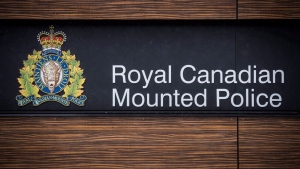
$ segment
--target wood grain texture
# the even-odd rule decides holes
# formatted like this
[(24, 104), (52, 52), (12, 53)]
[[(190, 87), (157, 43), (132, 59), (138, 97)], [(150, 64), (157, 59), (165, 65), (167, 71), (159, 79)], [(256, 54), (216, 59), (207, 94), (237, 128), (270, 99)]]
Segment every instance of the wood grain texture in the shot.
[(300, 1), (296, 0), (238, 0), (238, 19), (300, 19)]
[(237, 153), (236, 118), (226, 117), (0, 117), (0, 168), (108, 168), (220, 168), (237, 168)]
[(300, 117), (267, 117), (245, 118), (239, 117), (239, 158), (240, 160), (239, 164), (240, 168), (276, 168), (280, 169), (287, 168), (299, 168), (300, 164)]
[(220, 0), (216, 1), (206, 0), (164, 0), (160, 1), (154, 0), (84, 0), (86, 1), (78, 0), (63, 0), (59, 1), (55, 0), (26, 0), (22, 1), (16, 0), (2, 0), (0, 3), (0, 19), (87, 19), (91, 20), (98, 19), (142, 19), (236, 19), (236, 0)]

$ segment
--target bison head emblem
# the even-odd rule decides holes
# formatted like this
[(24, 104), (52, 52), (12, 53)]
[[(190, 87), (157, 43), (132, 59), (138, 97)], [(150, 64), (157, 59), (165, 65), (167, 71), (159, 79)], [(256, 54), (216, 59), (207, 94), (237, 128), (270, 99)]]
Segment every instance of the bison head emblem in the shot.
[(43, 78), (46, 84), (46, 85), (49, 89), (51, 93), (52, 93), (57, 85), (58, 82), (60, 77), (61, 71), (61, 67), (57, 65), (56, 65), (54, 61), (49, 61), (50, 63), (46, 65), (46, 63), (42, 68), (43, 74)]

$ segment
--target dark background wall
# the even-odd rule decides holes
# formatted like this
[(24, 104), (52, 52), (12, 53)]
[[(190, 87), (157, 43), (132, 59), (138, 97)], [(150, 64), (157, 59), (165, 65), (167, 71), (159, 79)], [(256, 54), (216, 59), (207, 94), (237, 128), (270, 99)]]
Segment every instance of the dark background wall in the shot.
[[(283, 116), (267, 115), (263, 112), (255, 115), (247, 115), (221, 116), (183, 116), (179, 117), (171, 116), (133, 115), (109, 117), (94, 117), (90, 116), (74, 117), (61, 116), (59, 111), (57, 116), (31, 117), (27, 116), (15, 117), (10, 116), (0, 117), (0, 168), (298, 168), (300, 164), (299, 160), (300, 154), (300, 119), (296, 113)], [(36, 1), (32, 0), (16, 1), (0, 1), (0, 19), (30, 19), (33, 23), (35, 19), (50, 20), (64, 20), (68, 19), (83, 20), (199, 20), (212, 19), (216, 20), (269, 19), (300, 19), (300, 1), (292, 1), (268, 0), (261, 1), (255, 0), (221, 0), (217, 1), (201, 0), (129, 1), (122, 1), (118, 0), (108, 1)]]

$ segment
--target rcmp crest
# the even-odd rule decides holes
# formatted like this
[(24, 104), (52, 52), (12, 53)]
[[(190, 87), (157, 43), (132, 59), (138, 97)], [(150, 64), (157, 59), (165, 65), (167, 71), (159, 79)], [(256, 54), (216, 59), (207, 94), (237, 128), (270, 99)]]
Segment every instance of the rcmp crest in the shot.
[(20, 89), (19, 91), (21, 95), (15, 96), (19, 106), (24, 106), (31, 102), (33, 103), (33, 106), (38, 106), (43, 103), (49, 101), (55, 101), (65, 106), (69, 106), (71, 102), (79, 106), (83, 106), (87, 98), (83, 93), (83, 85), (86, 79), (82, 77), (84, 71), (80, 67), (80, 61), (77, 61), (75, 55), (71, 55), (70, 50), (66, 51), (61, 51), (61, 46), (66, 40), (66, 36), (62, 31), (54, 32), (54, 28), (51, 24), (50, 28), (50, 32), (41, 31), (37, 36), (37, 39), (42, 46), (43, 50), (39, 51), (34, 50), (32, 55), (28, 54), (28, 60), (23, 61), (24, 67), (20, 71), (21, 76), (17, 79), (20, 85)]

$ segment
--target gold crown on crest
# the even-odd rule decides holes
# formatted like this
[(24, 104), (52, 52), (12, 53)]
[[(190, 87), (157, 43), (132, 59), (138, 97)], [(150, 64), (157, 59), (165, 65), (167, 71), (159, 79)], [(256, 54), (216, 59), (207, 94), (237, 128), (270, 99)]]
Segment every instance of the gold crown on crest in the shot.
[(53, 49), (60, 50), (62, 45), (66, 40), (66, 36), (64, 32), (60, 31), (54, 33), (54, 26), (52, 25), (48, 28), (50, 29), (50, 33), (45, 31), (40, 32), (37, 36), (37, 40), (39, 41), (42, 46), (43, 50)]

